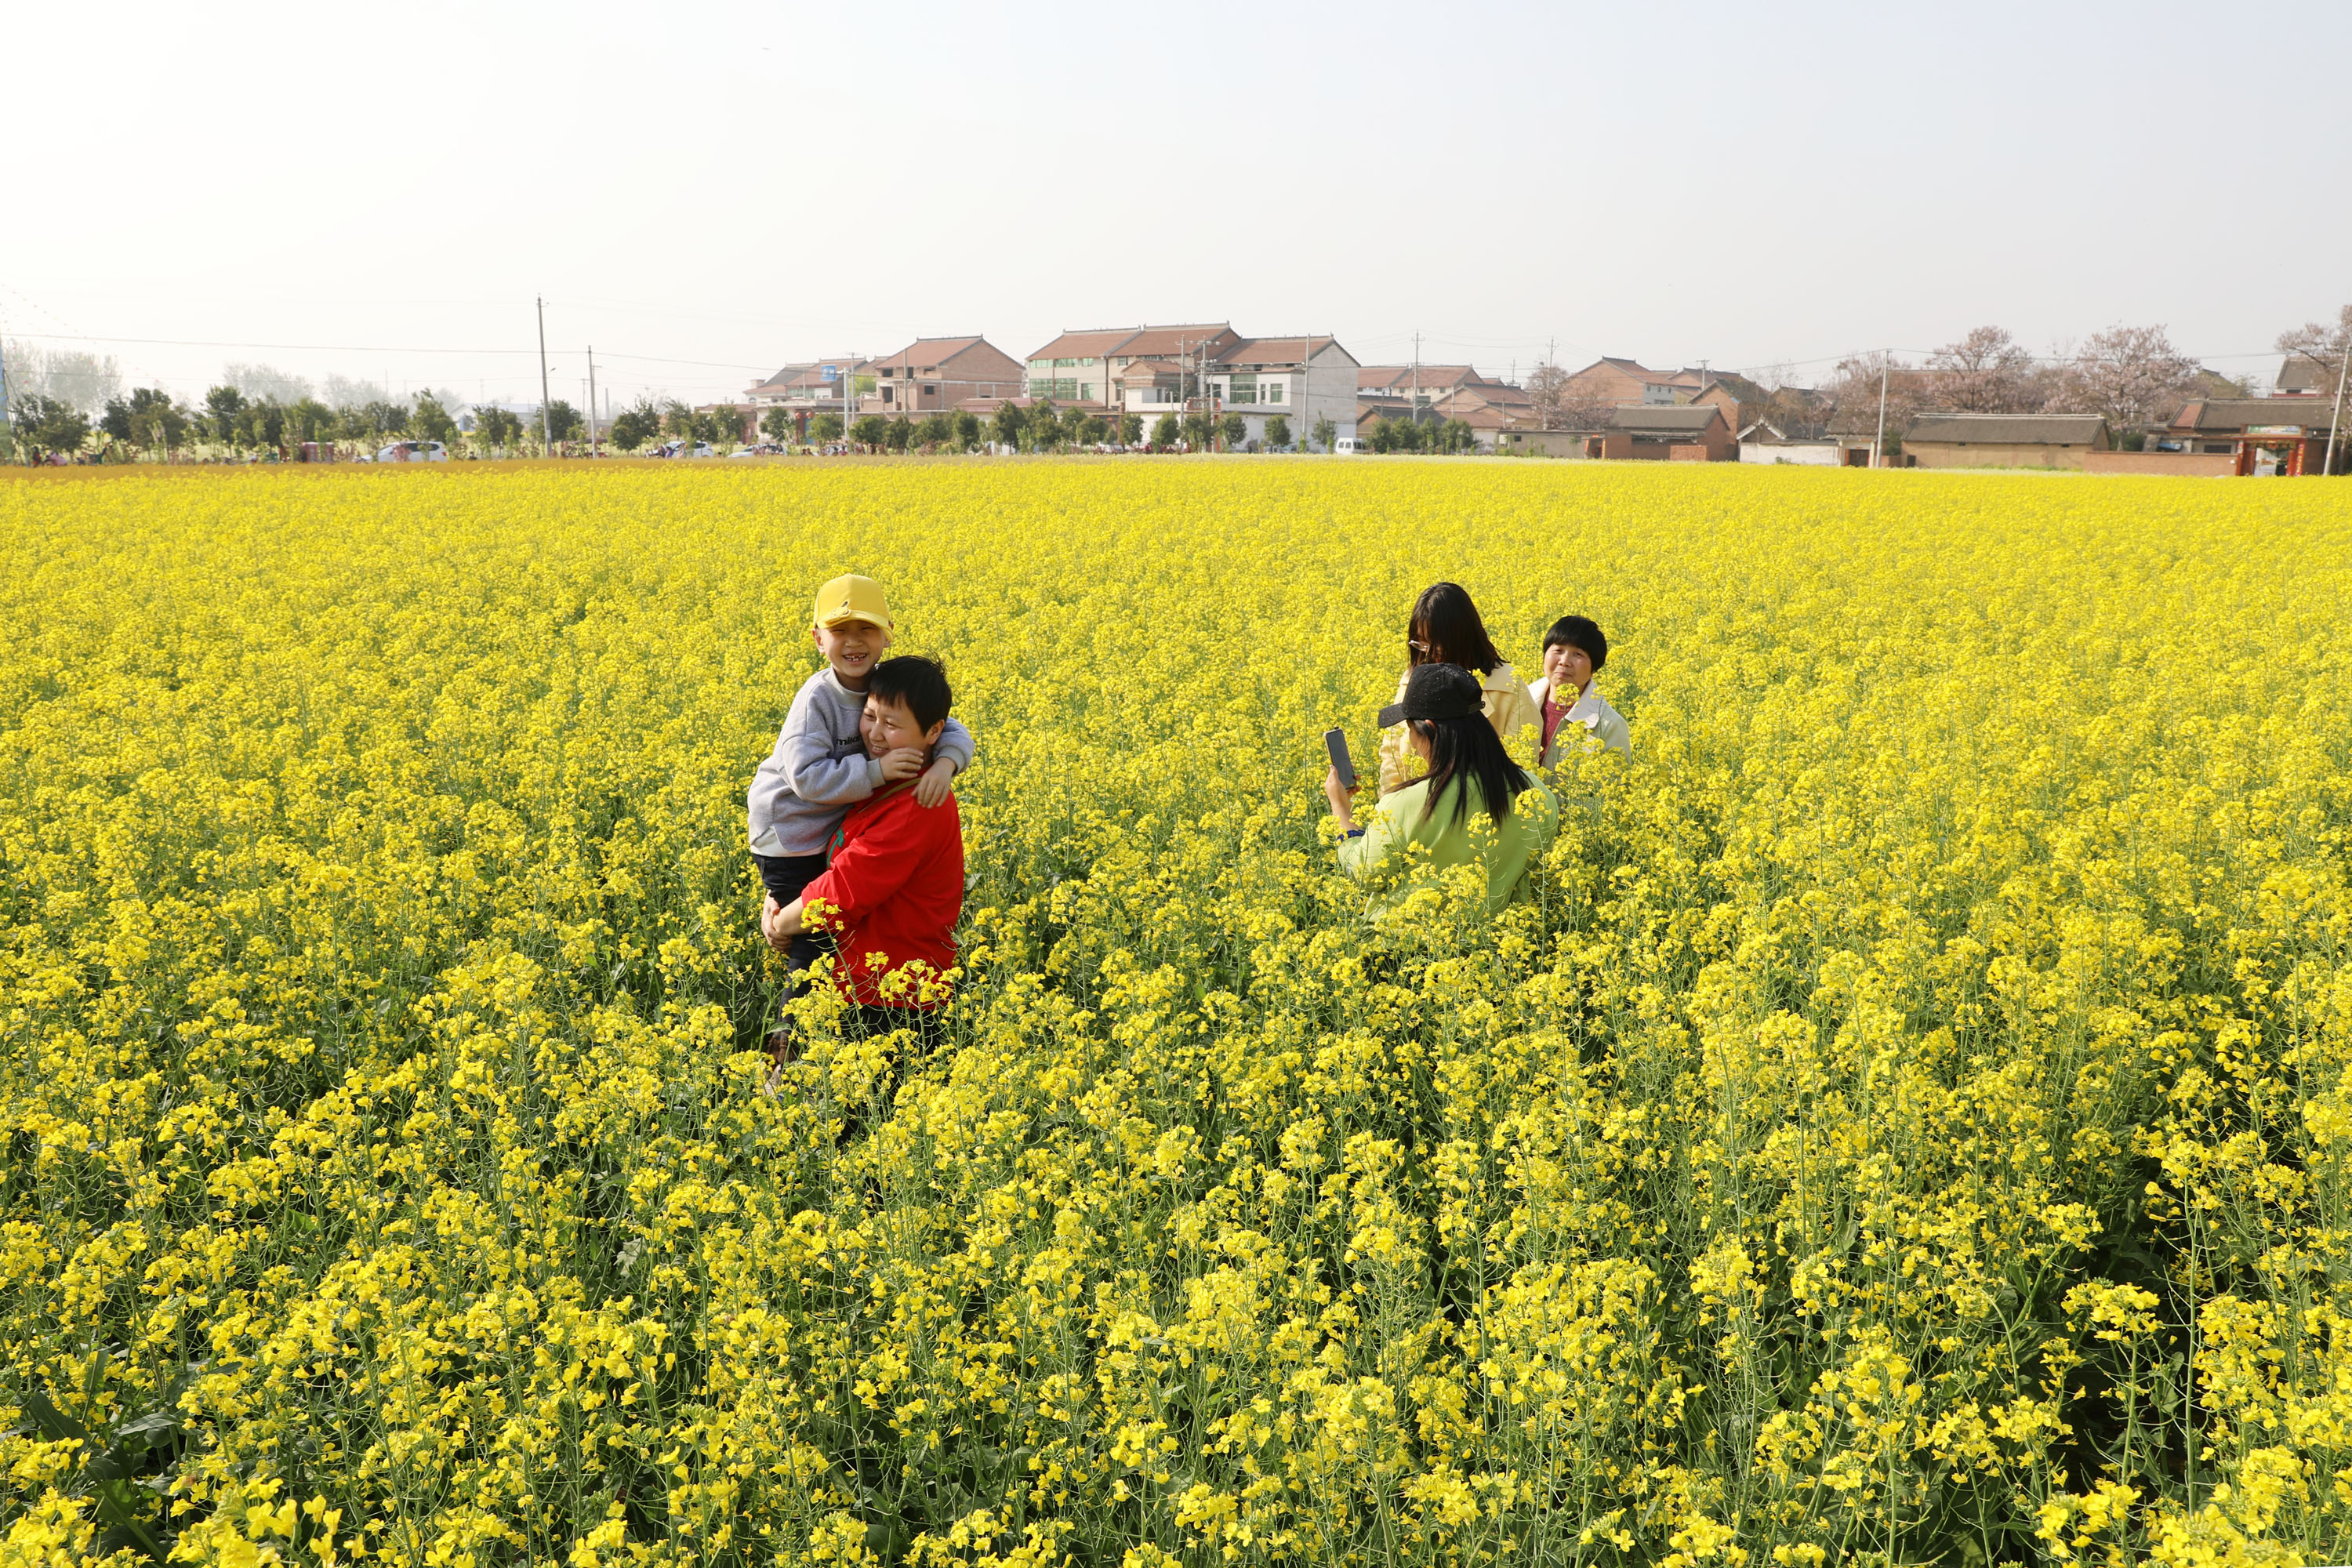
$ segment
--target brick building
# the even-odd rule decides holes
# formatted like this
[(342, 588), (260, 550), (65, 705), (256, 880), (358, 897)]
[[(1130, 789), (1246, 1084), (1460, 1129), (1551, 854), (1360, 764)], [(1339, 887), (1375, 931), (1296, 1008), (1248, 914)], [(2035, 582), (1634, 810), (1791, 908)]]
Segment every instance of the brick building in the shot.
[(1688, 402), (1702, 390), (1705, 377), (1697, 371), (1658, 372), (1650, 370), (1629, 359), (1606, 356), (1564, 379), (1564, 400), (1570, 404), (1591, 404), (1615, 407), (1668, 405)]
[(921, 417), (932, 413), (951, 411), (971, 398), (990, 403), (1020, 394), (1024, 381), (1023, 365), (980, 336), (919, 339), (897, 353), (867, 363), (876, 384), (872, 405), (865, 410), (896, 417)]

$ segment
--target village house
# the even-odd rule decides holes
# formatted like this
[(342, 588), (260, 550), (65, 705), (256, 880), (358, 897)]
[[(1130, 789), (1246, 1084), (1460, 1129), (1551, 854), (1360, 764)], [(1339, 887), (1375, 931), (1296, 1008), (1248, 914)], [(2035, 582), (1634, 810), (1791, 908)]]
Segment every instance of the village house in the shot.
[(1334, 439), (1356, 436), (1360, 363), (1331, 336), (1243, 339), (1223, 346), (1208, 365), (1208, 394), (1218, 412), (1241, 414), (1244, 420), (1248, 443), (1264, 443), (1267, 421), (1279, 416), (1287, 424), (1293, 444), (1309, 445), (1315, 424), (1328, 418), (1334, 427)]
[(1355, 435), (1358, 362), (1330, 336), (1244, 338), (1228, 323), (1193, 323), (1065, 332), (1030, 355), (1025, 363), (1024, 398), (1052, 400), (1058, 408), (1139, 416), (1148, 434), (1162, 415), (1238, 414), (1243, 417), (1248, 444), (1264, 443), (1268, 421), (1284, 419), (1294, 443), (1308, 444), (1316, 423), (1328, 417), (1338, 437)]
[[(2210, 456), (2230, 455), (2232, 471), (2242, 476), (2262, 472), (2315, 475), (2322, 471), (2336, 413), (2332, 397), (2281, 396), (2266, 398), (2192, 399), (2158, 435), (2157, 445), (2161, 451)], [(2352, 466), (2352, 446), (2337, 432), (2337, 470)]]
[(951, 410), (974, 398), (993, 406), (995, 401), (1019, 393), (1024, 377), (1021, 363), (989, 343), (982, 335), (919, 339), (896, 353), (866, 363), (876, 384), (874, 410), (892, 417), (919, 417)]
[(1633, 405), (1616, 406), (1598, 426), (1574, 430), (1546, 430), (1521, 426), (1500, 430), (1493, 449), (1503, 455), (1570, 457), (1614, 460), (1738, 461), (1741, 456), (1738, 442), (1722, 408), (1712, 405)]
[(2273, 396), (2333, 396), (2336, 389), (2337, 374), (2334, 366), (2304, 354), (2293, 354), (2283, 361), (2273, 385)]
[(2096, 414), (2054, 414), (1921, 413), (1903, 436), (1903, 451), (1919, 468), (2026, 467), (2054, 468), (2081, 468), (2086, 453), (2108, 451), (2113, 445), (2105, 420)]
[[(1841, 466), (1869, 468), (1880, 429), (1876, 402), (1852, 402), (1836, 407), (1827, 424), (1826, 436), (1839, 447)], [(1899, 417), (1890, 416), (1883, 429), (1885, 447), (1883, 466), (1908, 466), (1899, 451), (1905, 428)]]
[(1693, 405), (1706, 405), (1721, 407), (1736, 432), (1763, 420), (1773, 395), (1755, 381), (1730, 373), (1709, 373), (1703, 377), (1701, 386), (1686, 400)]
[(1564, 379), (1564, 400), (1571, 404), (1593, 404), (1615, 407), (1669, 405), (1688, 401), (1703, 389), (1703, 373), (1688, 370), (1669, 373), (1652, 371), (1629, 359), (1606, 356)]
[(1768, 422), (1758, 422), (1741, 429), (1737, 436), (1740, 462), (1754, 464), (1816, 466), (1845, 466), (1844, 450), (1832, 438), (1791, 436)]
[(850, 354), (786, 365), (768, 379), (747, 389), (745, 401), (762, 415), (769, 408), (783, 406), (792, 412), (796, 439), (807, 439), (809, 419), (821, 413), (843, 414), (852, 421), (869, 407), (879, 379), (863, 355)]
[(1606, 428), (1587, 442), (1592, 456), (1613, 458), (1723, 461), (1737, 461), (1738, 455), (1736, 435), (1722, 407), (1712, 405), (1645, 406), (1634, 405), (1613, 408)]
[(1133, 362), (1161, 359), (1198, 371), (1202, 365), (1241, 338), (1226, 322), (1065, 331), (1026, 358), (1024, 393), (1029, 396), (1052, 398), (1057, 405), (1084, 401), (1109, 404), (1117, 400), (1120, 374)]
[(1417, 396), (1423, 421), (1459, 420), (1470, 426), (1482, 450), (1494, 451), (1498, 432), (1513, 425), (1532, 421), (1530, 398), (1523, 386), (1481, 373), (1471, 365), (1365, 365), (1359, 372), (1357, 417), (1360, 426), (1377, 417), (1410, 418)]

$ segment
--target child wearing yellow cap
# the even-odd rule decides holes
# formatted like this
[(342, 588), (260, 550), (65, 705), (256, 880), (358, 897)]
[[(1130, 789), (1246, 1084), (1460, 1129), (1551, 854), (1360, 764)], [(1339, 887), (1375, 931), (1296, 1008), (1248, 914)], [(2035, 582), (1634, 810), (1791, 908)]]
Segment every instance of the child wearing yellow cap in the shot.
[[(917, 805), (932, 809), (949, 797), (953, 777), (971, 763), (973, 738), (961, 722), (950, 717), (929, 751), (912, 746), (869, 757), (859, 722), (874, 667), (892, 643), (895, 628), (880, 584), (863, 575), (845, 575), (828, 582), (816, 593), (811, 633), (827, 665), (809, 679), (796, 694), (771, 755), (758, 769), (748, 794), (750, 847), (769, 897), (787, 907), (827, 868), (826, 843), (849, 807), (894, 784), (913, 780)], [(822, 952), (812, 935), (793, 938), (788, 963), (795, 975)]]

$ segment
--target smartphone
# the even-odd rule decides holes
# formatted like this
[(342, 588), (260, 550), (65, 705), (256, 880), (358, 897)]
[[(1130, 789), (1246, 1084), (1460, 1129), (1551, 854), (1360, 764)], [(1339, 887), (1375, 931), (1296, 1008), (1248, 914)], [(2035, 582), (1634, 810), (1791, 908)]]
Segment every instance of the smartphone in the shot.
[(1326, 731), (1324, 737), (1331, 764), (1347, 788), (1353, 789), (1357, 783), (1357, 776), (1348, 747), (1343, 729), (1335, 728)]

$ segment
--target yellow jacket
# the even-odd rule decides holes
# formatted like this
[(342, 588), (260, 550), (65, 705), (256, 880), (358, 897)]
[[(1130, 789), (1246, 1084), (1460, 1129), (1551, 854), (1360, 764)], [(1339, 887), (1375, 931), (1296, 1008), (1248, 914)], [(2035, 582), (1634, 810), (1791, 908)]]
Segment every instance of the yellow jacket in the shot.
[[(1540, 712), (1528, 688), (1508, 662), (1501, 662), (1492, 671), (1478, 675), (1483, 691), (1483, 711), (1507, 745), (1526, 727), (1540, 728)], [(1380, 793), (1384, 795), (1399, 790), (1425, 770), (1426, 763), (1406, 745), (1404, 725), (1399, 724), (1383, 731), (1380, 748), (1378, 778)], [(1397, 700), (1402, 701), (1410, 669), (1400, 679)]]

